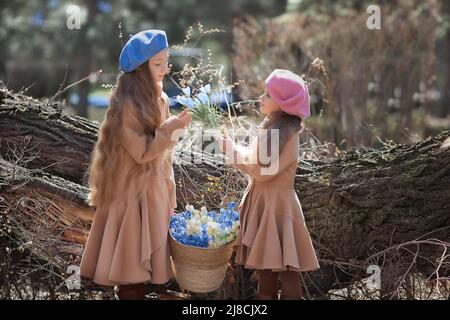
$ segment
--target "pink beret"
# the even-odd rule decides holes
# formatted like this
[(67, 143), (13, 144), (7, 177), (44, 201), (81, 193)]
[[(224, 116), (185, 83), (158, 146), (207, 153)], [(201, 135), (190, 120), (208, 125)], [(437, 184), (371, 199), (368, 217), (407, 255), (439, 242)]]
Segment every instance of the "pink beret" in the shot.
[(307, 85), (305, 81), (299, 76), (290, 71), (281, 69), (275, 69), (267, 78), (265, 81), (267, 91), (270, 96), (280, 107), (286, 113), (297, 116), (302, 118), (306, 118), (310, 116), (310, 99)]

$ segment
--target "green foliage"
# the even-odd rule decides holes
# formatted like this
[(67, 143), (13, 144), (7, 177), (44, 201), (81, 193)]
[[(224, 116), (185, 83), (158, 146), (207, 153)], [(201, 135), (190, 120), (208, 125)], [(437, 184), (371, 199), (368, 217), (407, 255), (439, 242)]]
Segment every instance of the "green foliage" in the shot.
[(204, 124), (209, 127), (216, 128), (220, 126), (221, 115), (217, 108), (216, 107), (211, 105), (212, 104), (199, 104), (194, 108), (190, 109), (190, 112), (192, 116), (193, 121), (199, 122)]
[[(200, 20), (206, 25), (228, 29), (234, 12), (270, 15), (277, 15), (284, 11), (286, 1), (267, 0), (258, 2), (246, 0), (231, 1), (173, 0), (140, 0), (136, 1), (114, 0), (92, 0), (86, 1), (50, 0), (30, 1), (20, 0), (18, 1), (2, 1), (0, 5), (0, 56), (3, 63), (9, 58), (36, 59), (57, 59), (69, 64), (78, 62), (73, 60), (77, 55), (82, 54), (87, 47), (93, 47), (92, 53), (94, 65), (100, 65), (105, 70), (117, 71), (117, 58), (120, 52), (122, 44), (119, 36), (118, 24), (122, 24), (123, 42), (127, 40), (129, 35), (147, 28), (158, 28), (166, 30), (171, 44), (178, 43), (183, 40), (185, 28)], [(81, 9), (81, 28), (69, 30), (66, 25), (69, 5), (78, 5)], [(103, 9), (106, 3), (107, 10)]]

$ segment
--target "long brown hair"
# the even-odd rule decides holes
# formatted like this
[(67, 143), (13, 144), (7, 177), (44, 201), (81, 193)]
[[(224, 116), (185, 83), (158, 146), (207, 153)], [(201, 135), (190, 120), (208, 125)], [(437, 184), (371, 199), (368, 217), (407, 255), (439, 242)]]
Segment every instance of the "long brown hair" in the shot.
[(280, 155), (289, 138), (294, 134), (297, 134), (303, 130), (302, 119), (296, 116), (290, 115), (282, 111), (270, 113), (264, 120), (259, 127), (259, 129), (265, 129), (267, 133), (258, 135), (258, 163), (264, 166), (269, 166), (270, 163), (266, 164), (261, 163), (260, 158), (259, 151), (259, 147), (261, 143), (266, 143), (267, 149), (267, 156), (271, 158), (271, 145), (272, 147), (271, 138), (271, 130), (276, 129), (279, 133), (279, 148), (278, 155)]
[(113, 193), (116, 183), (115, 179), (123, 161), (123, 152), (116, 152), (120, 150), (121, 136), (121, 131), (122, 117), (124, 105), (132, 106), (132, 112), (136, 115), (143, 127), (146, 134), (154, 134), (154, 129), (161, 123), (162, 115), (158, 103), (159, 96), (157, 86), (152, 77), (147, 61), (131, 72), (121, 73), (118, 75), (116, 85), (111, 94), (109, 105), (102, 123), (99, 130), (98, 139), (94, 149), (90, 166), (88, 180), (90, 191), (88, 199), (90, 205), (99, 207), (110, 202), (115, 195)]

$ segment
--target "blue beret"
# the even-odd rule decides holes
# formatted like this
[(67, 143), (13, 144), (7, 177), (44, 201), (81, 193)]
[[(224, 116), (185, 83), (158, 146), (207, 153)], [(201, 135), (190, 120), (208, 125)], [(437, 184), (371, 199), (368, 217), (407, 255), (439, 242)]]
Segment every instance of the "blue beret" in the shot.
[(148, 60), (156, 54), (166, 48), (168, 48), (168, 43), (166, 33), (161, 30), (145, 30), (136, 34), (129, 39), (122, 50), (119, 58), (120, 70), (126, 72), (130, 72), (136, 69), (140, 65)]

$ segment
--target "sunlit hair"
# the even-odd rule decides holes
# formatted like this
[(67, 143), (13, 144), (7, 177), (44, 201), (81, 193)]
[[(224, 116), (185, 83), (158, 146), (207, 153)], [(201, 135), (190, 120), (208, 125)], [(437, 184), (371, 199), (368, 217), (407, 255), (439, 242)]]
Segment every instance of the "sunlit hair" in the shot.
[[(116, 179), (123, 163), (123, 153), (121, 150), (121, 127), (123, 110), (124, 106), (131, 106), (133, 110), (143, 127), (146, 134), (154, 134), (155, 127), (161, 124), (162, 117), (158, 102), (159, 96), (156, 83), (151, 75), (150, 69), (147, 61), (132, 72), (120, 73), (117, 78), (117, 82), (115, 87), (112, 92), (108, 108), (99, 130), (98, 139), (93, 152), (88, 174), (88, 182), (90, 189), (88, 197), (89, 204), (98, 208), (110, 203), (116, 195), (112, 193), (116, 186)], [(127, 100), (131, 102), (126, 104)]]

